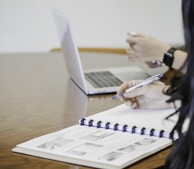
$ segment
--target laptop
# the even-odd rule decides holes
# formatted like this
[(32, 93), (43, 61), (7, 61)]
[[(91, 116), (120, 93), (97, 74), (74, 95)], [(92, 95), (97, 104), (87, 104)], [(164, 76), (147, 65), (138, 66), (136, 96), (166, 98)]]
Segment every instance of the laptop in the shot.
[(144, 70), (137, 66), (121, 67), (113, 67), (104, 69), (88, 70), (83, 70), (83, 69), (78, 49), (77, 45), (76, 45), (74, 36), (70, 20), (68, 16), (64, 13), (63, 12), (56, 9), (53, 9), (54, 20), (55, 20), (57, 30), (60, 41), (62, 52), (64, 56), (66, 65), (67, 66), (67, 70), (73, 82), (87, 95), (105, 94), (112, 93), (116, 93), (117, 90), (120, 85), (125, 81), (130, 80), (141, 79), (145, 79), (149, 77), (149, 74), (144, 71)]

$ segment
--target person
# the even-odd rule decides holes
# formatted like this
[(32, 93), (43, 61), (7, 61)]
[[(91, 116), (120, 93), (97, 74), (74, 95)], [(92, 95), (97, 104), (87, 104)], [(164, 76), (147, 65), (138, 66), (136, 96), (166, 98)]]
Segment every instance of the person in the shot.
[[(128, 101), (132, 107), (132, 103), (136, 103), (138, 108), (150, 108), (151, 106), (150, 104), (154, 105), (154, 100), (149, 97), (156, 98), (157, 102), (166, 102), (166, 106), (157, 104), (158, 108), (165, 107), (167, 108), (167, 103), (173, 104), (177, 101), (181, 103), (176, 107), (176, 113), (178, 113), (178, 119), (171, 133), (177, 131), (179, 135), (179, 139), (173, 142), (173, 146), (171, 151), (166, 160), (165, 165), (163, 168), (168, 169), (194, 169), (194, 107), (194, 70), (193, 68), (194, 62), (194, 5), (193, 0), (182, 0), (182, 16), (184, 32), (185, 41), (186, 55), (185, 59), (180, 67), (174, 74), (172, 78), (169, 86), (162, 85), (158, 83), (148, 85), (141, 88), (138, 88), (130, 92), (125, 94), (121, 99), (123, 101)], [(135, 84), (129, 81), (121, 86), (118, 91), (118, 94), (122, 92), (127, 88)], [(182, 129), (184, 122), (188, 116), (190, 120), (186, 133), (182, 133)], [(185, 69), (185, 74), (180, 74), (179, 72)], [(151, 90), (155, 91), (150, 94)], [(149, 101), (153, 101), (152, 103), (148, 103)], [(163, 92), (165, 96), (162, 95)], [(161, 98), (157, 96), (162, 96)], [(148, 104), (147, 106), (144, 104)]]
[[(163, 101), (168, 100), (169, 96), (163, 95), (163, 93), (159, 93), (156, 95), (156, 91), (160, 91), (165, 88), (165, 84), (159, 83), (157, 82), (144, 87), (145, 88), (138, 89), (129, 93), (124, 94), (125, 97), (121, 97), (120, 100), (125, 103), (132, 108), (156, 109), (163, 109), (170, 108), (174, 107), (174, 104), (170, 104)], [(151, 60), (163, 60), (164, 53), (169, 49), (173, 47), (168, 44), (164, 43), (161, 41), (151, 36), (132, 32), (134, 33), (130, 33), (130, 35), (127, 39), (127, 44), (128, 42), (130, 47), (126, 50), (130, 61), (130, 58), (138, 58), (145, 59), (149, 58)], [(174, 58), (171, 67), (175, 69), (178, 69), (186, 59), (187, 54), (185, 51), (178, 49), (177, 48), (174, 52)], [(143, 81), (141, 80), (137, 81), (130, 81), (123, 83), (120, 87), (117, 92), (119, 94), (121, 93), (128, 88), (129, 88)], [(185, 69), (181, 71), (185, 72)], [(148, 90), (151, 88), (153, 90)]]
[[(129, 37), (127, 38), (127, 42), (130, 46), (126, 51), (130, 61), (130, 58), (138, 58), (145, 59), (149, 58), (150, 60), (154, 61), (158, 60), (159, 61), (163, 60), (164, 55), (168, 50), (172, 48), (173, 47), (151, 36), (145, 35), (144, 34), (131, 32)], [(170, 104), (163, 101), (168, 100), (169, 96), (164, 95), (160, 93), (156, 95), (156, 91), (160, 91), (165, 88), (165, 84), (159, 83), (158, 82), (144, 87), (145, 88), (135, 90), (125, 94), (125, 97), (121, 97), (120, 100), (125, 103), (132, 108), (156, 109), (163, 109), (170, 108), (174, 107), (174, 104)], [(187, 55), (186, 51), (180, 50), (181, 49), (176, 49), (173, 54), (174, 58), (171, 67), (175, 69), (178, 69), (186, 59)], [(141, 80), (137, 81), (132, 81), (126, 82), (122, 84), (117, 92), (118, 94), (121, 93), (128, 88), (134, 86), (133, 82), (134, 83), (137, 84), (143, 81)], [(181, 72), (185, 72), (184, 68)], [(149, 88), (153, 88), (150, 91)], [(176, 104), (181, 104), (177, 102)]]

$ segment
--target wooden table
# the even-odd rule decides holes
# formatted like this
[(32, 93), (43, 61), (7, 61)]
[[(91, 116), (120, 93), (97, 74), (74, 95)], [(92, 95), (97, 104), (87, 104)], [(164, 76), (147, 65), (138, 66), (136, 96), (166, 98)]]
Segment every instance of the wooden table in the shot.
[[(59, 162), (13, 153), (11, 150), (15, 145), (41, 135), (59, 130), (77, 123), (80, 118), (84, 115), (90, 115), (111, 108), (120, 104), (120, 101), (111, 101), (111, 95), (87, 96), (75, 86), (73, 82), (69, 78), (61, 52), (55, 52), (53, 53), (32, 53), (0, 54), (0, 168), (3, 169), (26, 169), (42, 169), (40, 168), (55, 169), (65, 168), (72, 169), (85, 169), (89, 167), (78, 166), (71, 164)], [(116, 54), (94, 53), (88, 53), (82, 52), (81, 56), (84, 68), (88, 68), (114, 66), (124, 66), (129, 65), (127, 57)], [(170, 149), (166, 149), (129, 167), (133, 169), (155, 168), (164, 164), (165, 159)], [(157, 72), (162, 70), (153, 70)]]

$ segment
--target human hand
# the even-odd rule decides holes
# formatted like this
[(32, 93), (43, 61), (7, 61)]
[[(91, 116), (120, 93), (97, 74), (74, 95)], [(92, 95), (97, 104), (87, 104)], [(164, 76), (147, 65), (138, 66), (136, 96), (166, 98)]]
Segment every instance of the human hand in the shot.
[(170, 47), (170, 45), (166, 44), (155, 38), (150, 36), (148, 36), (141, 34), (137, 33), (133, 33), (128, 39), (127, 37), (127, 42), (129, 45), (130, 46), (126, 51), (130, 60), (130, 58), (135, 58), (137, 57), (142, 59), (147, 58), (145, 59), (150, 58), (150, 60), (162, 60), (164, 54)]
[[(138, 88), (126, 93), (121, 97), (120, 98), (121, 101), (125, 103), (130, 107), (134, 109), (136, 108), (145, 109), (164, 109), (173, 108), (173, 105), (165, 102), (169, 99), (169, 96), (168, 96), (163, 93), (163, 89), (166, 87), (164, 83), (160, 82), (154, 82), (154, 83)], [(128, 81), (123, 83), (119, 88), (117, 92), (118, 95), (122, 93), (127, 89), (133, 86), (142, 82), (142, 80), (133, 81), (135, 80), (131, 81)]]

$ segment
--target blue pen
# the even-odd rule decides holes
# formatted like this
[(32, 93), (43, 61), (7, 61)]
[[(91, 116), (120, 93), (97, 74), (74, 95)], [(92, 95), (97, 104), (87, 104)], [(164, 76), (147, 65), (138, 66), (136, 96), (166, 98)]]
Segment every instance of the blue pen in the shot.
[(124, 93), (130, 92), (131, 91), (137, 88), (142, 87), (149, 84), (153, 83), (153, 82), (158, 80), (162, 78), (163, 74), (158, 74), (153, 76), (152, 76), (145, 80), (141, 83), (134, 86), (130, 88), (129, 88), (122, 93), (118, 95), (113, 96), (112, 99), (113, 100), (118, 99), (124, 95)]

